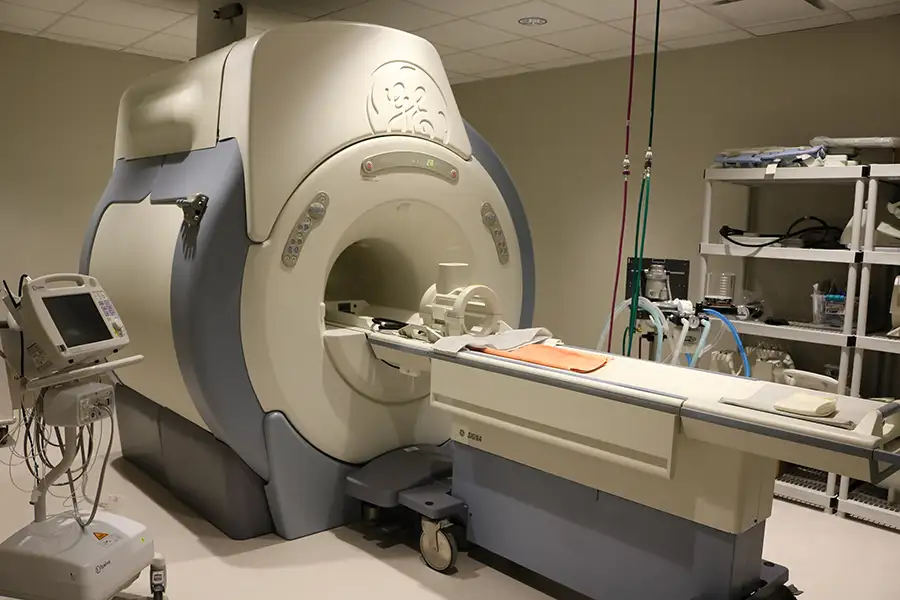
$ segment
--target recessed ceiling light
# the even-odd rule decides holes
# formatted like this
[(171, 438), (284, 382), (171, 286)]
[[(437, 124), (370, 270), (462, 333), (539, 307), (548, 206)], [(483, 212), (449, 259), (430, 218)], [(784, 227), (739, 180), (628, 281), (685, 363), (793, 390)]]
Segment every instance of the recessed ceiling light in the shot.
[(546, 18), (534, 16), (529, 16), (518, 19), (518, 23), (525, 26), (540, 26), (545, 25), (549, 22)]

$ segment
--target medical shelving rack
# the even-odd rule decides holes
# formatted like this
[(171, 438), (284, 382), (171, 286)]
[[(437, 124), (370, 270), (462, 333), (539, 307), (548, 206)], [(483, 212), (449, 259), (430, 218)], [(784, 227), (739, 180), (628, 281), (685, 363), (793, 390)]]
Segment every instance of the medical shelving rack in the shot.
[[(853, 332), (858, 274), (863, 257), (860, 226), (869, 178), (869, 166), (788, 167), (772, 168), (708, 168), (704, 175), (705, 189), (700, 252), (701, 259), (700, 280), (705, 286), (708, 270), (708, 258), (712, 256), (837, 263), (848, 265), (844, 324), (841, 330), (828, 329), (793, 323), (787, 326), (735, 320), (734, 325), (739, 333), (767, 338), (839, 347), (841, 351), (838, 382), (839, 390), (846, 392), (848, 382), (852, 351), (855, 341)], [(723, 183), (744, 186), (748, 188), (773, 185), (838, 184), (853, 186), (853, 224), (851, 228), (851, 242), (848, 249), (842, 250), (770, 247), (757, 249), (741, 247), (723, 243), (713, 243), (710, 239), (714, 186)], [(789, 466), (776, 481), (775, 492), (777, 496), (821, 508), (829, 513), (833, 513), (838, 502), (838, 475), (801, 467)], [(752, 202), (752, 193), (745, 196)]]
[[(863, 238), (860, 283), (860, 299), (856, 327), (856, 335), (850, 389), (850, 395), (858, 396), (861, 388), (863, 359), (865, 352), (870, 351), (900, 354), (900, 338), (896, 338), (867, 334), (868, 307), (872, 268), (876, 265), (900, 266), (900, 250), (876, 250), (874, 244), (875, 218), (867, 218)], [(838, 516), (850, 516), (900, 530), (900, 493), (896, 489), (885, 490), (866, 484), (855, 486), (849, 477), (841, 477), (837, 505)], [(870, 165), (866, 206), (866, 215), (877, 215), (880, 187), (900, 185), (900, 164)]]

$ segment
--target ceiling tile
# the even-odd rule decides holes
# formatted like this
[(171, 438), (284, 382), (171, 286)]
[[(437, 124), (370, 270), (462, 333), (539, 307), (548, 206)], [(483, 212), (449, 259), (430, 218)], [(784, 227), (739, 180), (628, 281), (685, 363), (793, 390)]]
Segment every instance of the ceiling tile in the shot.
[(897, 0), (828, 0), (833, 4), (844, 10), (848, 11), (879, 6), (882, 6), (897, 3)]
[(525, 65), (545, 60), (575, 57), (574, 52), (532, 39), (522, 39), (481, 49), (475, 52), (481, 55), (499, 59), (518, 65)]
[(478, 81), (480, 78), (474, 76), (451, 72), (449, 71), (446, 73), (451, 84), (468, 83), (466, 82)]
[(116, 44), (110, 44), (102, 42), (77, 38), (45, 32), (44, 32), (39, 35), (41, 37), (67, 43), (79, 45), (96, 47), (113, 50), (119, 50), (124, 46)]
[(496, 70), (513, 66), (509, 63), (504, 61), (468, 52), (462, 52), (442, 58), (445, 69), (463, 74), (474, 75), (488, 71)]
[(453, 16), (399, 0), (373, 0), (361, 5), (336, 12), (328, 17), (343, 20), (376, 24), (408, 31), (412, 31), (428, 27), (452, 20)]
[[(630, 56), (631, 52), (630, 48), (614, 50), (605, 52), (595, 53), (591, 55), (591, 58), (598, 61), (608, 60)], [(653, 44), (651, 43), (637, 45), (634, 52), (638, 55), (651, 54), (653, 51)], [(660, 52), (665, 51), (666, 47), (660, 46)]]
[(754, 36), (742, 30), (739, 29), (735, 30), (707, 35), (680, 39), (667, 42), (667, 47), (671, 49), (681, 49), (702, 46), (712, 45), (753, 38)]
[(494, 78), (510, 76), (532, 71), (531, 68), (524, 66), (514, 66), (492, 71), (490, 71), (480, 74), (481, 77), (486, 78)]
[(36, 29), (32, 29), (14, 26), (15, 25), (8, 25), (0, 22), (0, 31), (26, 35), (32, 35), (37, 33), (39, 31)]
[(502, 43), (518, 39), (515, 35), (468, 20), (461, 19), (415, 31), (416, 34), (434, 43), (463, 50), (469, 50)]
[(0, 23), (19, 28), (34, 30), (41, 30), (49, 26), (61, 16), (59, 14), (11, 4), (0, 2)]
[[(751, 2), (745, 0), (740, 2), (733, 2), (728, 4), (703, 6), (703, 10), (740, 27), (746, 27), (809, 18), (819, 16), (826, 12), (803, 0), (755, 0)], [(837, 12), (832, 6), (828, 12)]]
[(593, 58), (586, 56), (577, 55), (573, 57), (538, 62), (530, 65), (533, 69), (538, 70), (559, 68), (566, 67), (593, 62)]
[[(598, 24), (591, 26), (569, 30), (539, 37), (539, 39), (558, 46), (584, 54), (607, 51), (631, 46), (631, 34), (603, 24)], [(647, 41), (642, 38), (638, 38), (638, 44)]]
[(306, 21), (306, 18), (292, 13), (282, 12), (262, 7), (258, 7), (249, 5), (247, 15), (247, 28), (252, 29), (269, 30), (281, 26), (294, 23)]
[[(515, 34), (527, 37), (534, 37), (559, 31), (581, 27), (594, 24), (593, 20), (540, 0), (532, 0), (524, 3), (474, 16), (471, 20)], [(518, 20), (524, 17), (541, 17), (547, 19), (547, 24), (539, 26), (529, 26), (521, 25)]]
[(761, 36), (780, 33), (828, 26), (851, 21), (851, 17), (845, 13), (841, 12), (824, 16), (766, 25), (747, 28), (751, 33)]
[[(681, 38), (711, 34), (734, 29), (731, 25), (692, 6), (686, 6), (663, 12), (660, 17), (660, 39), (664, 41)], [(655, 15), (649, 14), (638, 17), (637, 30), (639, 35), (647, 39), (653, 39), (655, 34)], [(609, 24), (628, 33), (632, 30), (632, 18), (618, 21), (614, 21)]]
[(130, 45), (148, 36), (148, 32), (142, 29), (100, 22), (66, 15), (47, 30), (48, 32), (56, 34), (122, 46)]
[(408, 0), (414, 3), (428, 8), (452, 14), (461, 17), (465, 17), (505, 7), (522, 2), (522, 0)]
[(853, 18), (860, 20), (875, 18), (897, 14), (900, 14), (900, 2), (894, 2), (889, 4), (855, 10), (851, 11), (850, 13)]
[[(603, 22), (627, 18), (633, 16), (634, 0), (546, 0), (550, 3)], [(638, 10), (639, 14), (655, 13), (657, 5), (656, 0), (639, 0)], [(663, 10), (684, 6), (684, 0), (661, 0), (661, 6)]]
[(165, 59), (180, 62), (186, 62), (190, 59), (184, 56), (174, 55), (136, 47), (137, 46), (131, 46), (122, 49), (122, 52), (124, 52)]
[(7, 3), (57, 13), (66, 13), (79, 5), (84, 0), (5, 0)]
[(175, 23), (184, 18), (184, 13), (149, 6), (121, 0), (89, 0), (71, 12), (71, 15), (100, 22), (126, 26), (153, 31), (161, 30)]
[(364, 3), (367, 0), (254, 0), (253, 4), (265, 6), (277, 11), (292, 13), (310, 19), (322, 17), (340, 10), (353, 7)]
[(197, 13), (198, 7), (198, 0), (129, 0), (137, 3), (175, 11), (187, 14), (193, 14)]
[(191, 58), (195, 56), (196, 52), (196, 43), (192, 40), (185, 38), (161, 33), (157, 33), (135, 44), (134, 47), (141, 49), (153, 51), (163, 54)]
[(162, 31), (168, 34), (191, 39), (196, 39), (197, 23), (197, 15), (191, 15)]
[(433, 47), (436, 49), (441, 56), (444, 56), (457, 53), (461, 50), (447, 46), (446, 46), (432, 42)]

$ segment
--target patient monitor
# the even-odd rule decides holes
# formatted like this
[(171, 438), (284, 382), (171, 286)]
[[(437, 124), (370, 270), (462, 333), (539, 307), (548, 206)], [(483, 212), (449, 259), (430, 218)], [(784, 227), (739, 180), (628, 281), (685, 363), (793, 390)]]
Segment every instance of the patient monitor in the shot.
[[(16, 430), (24, 429), (32, 436), (22, 450), (36, 481), (30, 499), (34, 509), (34, 520), (0, 544), (0, 596), (36, 600), (106, 600), (129, 586), (154, 559), (153, 540), (143, 525), (121, 516), (97, 512), (113, 436), (111, 431), (92, 509), (80, 510), (74, 481), (88, 477), (94, 445), (94, 423), (113, 416), (114, 391), (106, 373), (140, 362), (141, 356), (109, 360), (129, 343), (128, 333), (109, 297), (94, 277), (76, 274), (60, 274), (31, 279), (23, 275), (18, 296), (5, 289), (0, 296), (9, 313), (5, 327), (0, 329), (13, 405), (27, 416)], [(53, 516), (48, 513), (47, 495), (59, 479), (67, 479), (73, 509)], [(44, 436), (52, 436), (55, 429), (59, 459), (50, 458)], [(76, 471), (75, 462), (80, 452), (82, 466)]]
[[(534, 297), (533, 254), (525, 216), (507, 172), (485, 142), (461, 117), (437, 51), (422, 38), (382, 27), (338, 22), (314, 22), (270, 31), (155, 75), (127, 90), (120, 102), (115, 167), (87, 234), (80, 270), (102, 280), (129, 326), (130, 351), (147, 356), (144, 362), (120, 373), (119, 412), (124, 455), (153, 475), (233, 538), (251, 537), (273, 531), (290, 539), (339, 525), (359, 512), (357, 503), (343, 498), (344, 476), (357, 465), (398, 447), (447, 441), (450, 419), (429, 405), (429, 374), (412, 377), (374, 355), (363, 330), (345, 326), (347, 315), (423, 324), (422, 310), (456, 330), (495, 326), (500, 316), (513, 327), (530, 323)], [(445, 289), (428, 290), (441, 279), (439, 264), (457, 264)], [(469, 308), (469, 317), (452, 316), (456, 299)], [(450, 298), (460, 285), (466, 298)]]

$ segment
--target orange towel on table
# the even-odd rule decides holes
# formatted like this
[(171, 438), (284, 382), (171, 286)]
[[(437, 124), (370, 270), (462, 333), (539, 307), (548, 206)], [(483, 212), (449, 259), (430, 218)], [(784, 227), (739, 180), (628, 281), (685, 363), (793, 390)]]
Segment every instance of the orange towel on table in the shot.
[(530, 344), (515, 350), (509, 351), (486, 348), (480, 349), (487, 354), (560, 369), (580, 373), (590, 373), (603, 367), (610, 359), (604, 356), (582, 352), (562, 347), (539, 344)]

